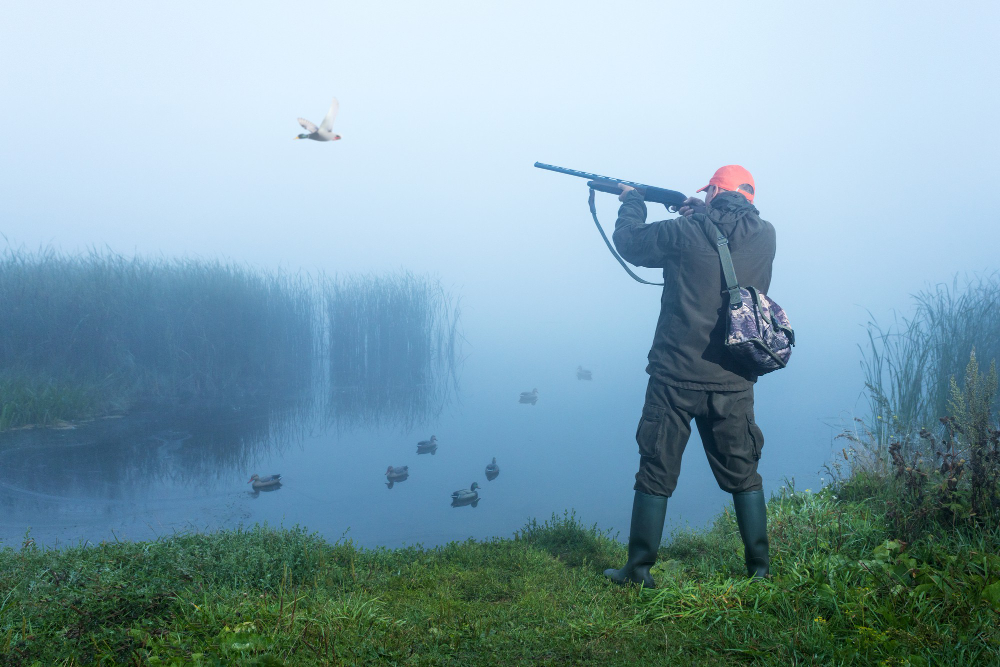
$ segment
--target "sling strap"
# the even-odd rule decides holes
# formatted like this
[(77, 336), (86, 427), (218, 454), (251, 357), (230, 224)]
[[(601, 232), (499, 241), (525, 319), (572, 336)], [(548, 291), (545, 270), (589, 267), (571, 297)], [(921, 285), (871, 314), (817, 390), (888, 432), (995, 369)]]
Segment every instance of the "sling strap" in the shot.
[(663, 286), (663, 283), (651, 282), (643, 279), (634, 273), (626, 264), (616, 251), (606, 235), (598, 220), (596, 211), (595, 200), (595, 190), (591, 187), (589, 197), (589, 206), (594, 221), (605, 243), (612, 254), (631, 277), (639, 283), (656, 286)]

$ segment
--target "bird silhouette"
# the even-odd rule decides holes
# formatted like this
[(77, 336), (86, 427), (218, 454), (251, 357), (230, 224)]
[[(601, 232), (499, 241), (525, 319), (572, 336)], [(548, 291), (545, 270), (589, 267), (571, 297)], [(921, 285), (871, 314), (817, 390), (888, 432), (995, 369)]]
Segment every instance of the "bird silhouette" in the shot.
[(332, 126), (339, 110), (339, 103), (335, 97), (327, 113), (319, 127), (318, 127), (310, 121), (303, 118), (297, 119), (300, 124), (308, 133), (302, 133), (296, 136), (295, 139), (310, 139), (318, 141), (333, 141), (340, 140), (341, 136), (332, 132)]

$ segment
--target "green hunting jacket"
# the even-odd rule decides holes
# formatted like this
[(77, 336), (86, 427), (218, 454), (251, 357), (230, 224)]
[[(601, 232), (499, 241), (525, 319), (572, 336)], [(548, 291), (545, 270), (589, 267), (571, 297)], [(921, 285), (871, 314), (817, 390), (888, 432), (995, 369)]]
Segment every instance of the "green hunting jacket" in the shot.
[(647, 373), (668, 385), (689, 389), (719, 391), (741, 391), (752, 387), (758, 376), (742, 369), (724, 348), (728, 295), (719, 255), (714, 242), (714, 222), (728, 238), (737, 277), (741, 287), (752, 286), (765, 293), (769, 290), (776, 247), (774, 226), (760, 218), (756, 208), (740, 193), (724, 192), (713, 199), (706, 212), (646, 224), (647, 211), (642, 195), (633, 190), (628, 192), (620, 208), (613, 239), (619, 254), (627, 261), (638, 266), (664, 269), (661, 309), (648, 359)]

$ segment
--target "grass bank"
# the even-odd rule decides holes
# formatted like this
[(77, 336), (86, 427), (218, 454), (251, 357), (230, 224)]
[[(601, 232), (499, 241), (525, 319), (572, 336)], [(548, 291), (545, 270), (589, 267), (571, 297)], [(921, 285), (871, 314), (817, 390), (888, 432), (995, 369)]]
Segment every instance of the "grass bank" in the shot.
[(350, 543), (331, 544), (301, 530), (255, 529), (206, 535), (185, 535), (144, 543), (114, 543), (57, 551), (41, 550), (29, 544), (0, 553), (0, 665), (111, 664), (373, 665), (756, 664), (995, 664), (1000, 661), (1000, 537), (996, 529), (942, 531), (905, 543), (896, 538), (888, 516), (900, 491), (897, 479), (860, 474), (817, 493), (784, 491), (768, 503), (774, 578), (763, 583), (745, 580), (737, 529), (731, 513), (723, 513), (708, 531), (676, 534), (653, 571), (661, 588), (648, 592), (608, 585), (600, 571), (625, 559), (625, 546), (568, 515), (529, 525), (510, 539), (456, 543), (432, 549), (362, 550)]

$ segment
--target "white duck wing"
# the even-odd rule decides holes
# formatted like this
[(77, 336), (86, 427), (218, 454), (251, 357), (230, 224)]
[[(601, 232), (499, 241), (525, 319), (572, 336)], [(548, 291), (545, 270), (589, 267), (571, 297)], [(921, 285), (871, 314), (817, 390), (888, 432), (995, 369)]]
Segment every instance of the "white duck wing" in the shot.
[(306, 130), (311, 133), (315, 133), (319, 131), (316, 125), (310, 121), (303, 118), (297, 118), (299, 124)]
[(334, 98), (330, 107), (320, 126), (320, 130), (328, 132), (332, 131), (332, 126), (339, 110), (339, 101), (335, 98)]

